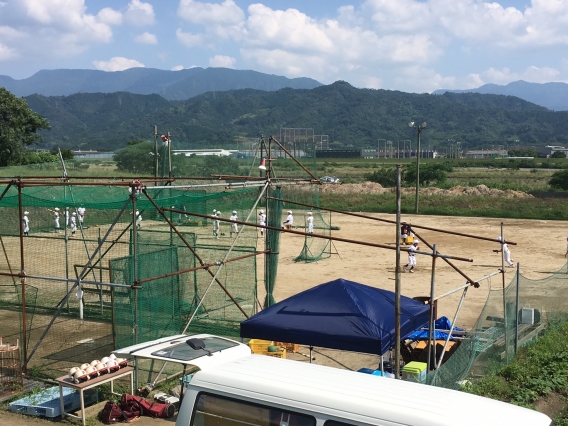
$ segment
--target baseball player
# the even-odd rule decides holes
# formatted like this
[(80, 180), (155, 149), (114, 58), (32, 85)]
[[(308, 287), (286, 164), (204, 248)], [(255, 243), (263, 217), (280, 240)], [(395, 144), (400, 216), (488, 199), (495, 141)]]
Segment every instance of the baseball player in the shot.
[(215, 219), (213, 221), (213, 233), (216, 239), (220, 238), (219, 237), (219, 231), (220, 221), (216, 218), (220, 217), (221, 213), (220, 211), (216, 211), (215, 216), (214, 214)]
[[(233, 223), (231, 224), (230, 233), (230, 237), (234, 236), (233, 235), (233, 231), (235, 233), (238, 233), (238, 225), (237, 223)], [(237, 211), (233, 211), (231, 217), (230, 215), (230, 220), (234, 220), (232, 221), (238, 220), (238, 218)]]
[(511, 258), (511, 254), (507, 244), (503, 242), (501, 237), (499, 235), (496, 240), (500, 242), (501, 242), (501, 249), (497, 250), (493, 250), (493, 252), (498, 253), (503, 252), (505, 262), (509, 265), (507, 266), (513, 268), (514, 266), (513, 260)]
[(53, 211), (54, 215), (54, 223), (55, 231), (56, 233), (60, 233), (60, 209), (56, 207)]
[[(264, 226), (266, 226), (266, 213), (265, 215), (264, 210), (261, 209), (259, 212), (258, 217), (258, 221), (259, 225)], [(264, 234), (264, 228), (260, 228), (260, 233), (262, 237)]]
[(292, 228), (293, 220), (293, 215), (291, 210), (288, 210), (287, 212), (288, 214), (286, 220), (282, 225), (282, 228), (286, 229), (290, 229)]
[(65, 223), (66, 229), (69, 225), (69, 209), (67, 206), (65, 209), (65, 214), (64, 212), (65, 218)]
[(71, 218), (71, 228), (72, 236), (74, 236), (76, 232), (77, 228), (77, 219), (76, 217), (77, 213), (75, 212), (73, 212)]
[(22, 219), (23, 225), (23, 234), (24, 236), (28, 236), (29, 232), (29, 219), (28, 217), (29, 213), (28, 211), (24, 211), (24, 215)]
[(313, 216), (312, 212), (308, 212), (307, 223), (307, 231), (309, 234), (313, 234)]
[(81, 226), (83, 225), (86, 209), (82, 206), (81, 206), (77, 209), (78, 217), (78, 221)]
[(410, 226), (406, 221), (402, 221), (401, 229), (400, 234), (401, 241), (404, 245), (406, 242), (407, 237), (410, 235)]
[(415, 252), (419, 249), (418, 245), (419, 241), (418, 240), (414, 240), (412, 245), (408, 248), (408, 263), (403, 268), (403, 272), (406, 272), (406, 268), (410, 266), (409, 273), (413, 273), (415, 271), (413, 270), (416, 265), (416, 256)]
[(142, 217), (139, 211), (137, 209), (136, 214), (136, 227), (141, 229)]

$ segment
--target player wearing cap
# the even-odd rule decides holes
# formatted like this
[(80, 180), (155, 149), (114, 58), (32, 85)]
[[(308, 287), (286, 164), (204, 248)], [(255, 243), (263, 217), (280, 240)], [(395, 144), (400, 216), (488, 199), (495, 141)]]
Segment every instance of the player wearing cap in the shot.
[(293, 215), (291, 210), (288, 210), (287, 212), (288, 214), (286, 220), (282, 225), (282, 228), (286, 229), (290, 229), (292, 228), (293, 220)]
[[(264, 210), (261, 209), (259, 212), (258, 217), (258, 221), (259, 225), (264, 226), (266, 226), (266, 213), (265, 215)], [(264, 228), (260, 228), (260, 233), (262, 237), (264, 234)]]
[(60, 233), (60, 212), (59, 214), (60, 209), (56, 207), (53, 212), (54, 212), (54, 219), (55, 231), (56, 233)]
[(313, 221), (314, 221), (312, 212), (308, 212), (307, 223), (307, 231), (309, 234), (313, 234)]
[(216, 218), (219, 218), (221, 214), (221, 212), (220, 211), (216, 211), (214, 216), (215, 218), (213, 221), (213, 234), (218, 240), (219, 236), (219, 231), (220, 221)]
[(28, 217), (29, 213), (28, 211), (24, 211), (24, 215), (22, 219), (23, 227), (23, 234), (24, 236), (28, 236), (29, 232), (29, 219)]
[[(233, 235), (233, 231), (235, 233), (238, 233), (238, 224), (236, 223), (232, 223), (230, 229), (230, 237), (234, 236)], [(231, 217), (230, 215), (230, 220), (234, 221), (238, 220), (238, 218), (237, 211), (233, 211)]]
[(416, 265), (416, 256), (415, 252), (419, 249), (418, 244), (421, 241), (417, 240), (414, 240), (412, 245), (408, 248), (408, 263), (403, 268), (403, 272), (406, 272), (406, 268), (410, 266), (409, 273), (413, 273), (415, 271), (413, 270)]
[(83, 226), (83, 224), (85, 216), (86, 209), (82, 206), (81, 206), (77, 209), (78, 217), (78, 221), (81, 226)]
[(71, 218), (71, 226), (72, 236), (74, 236), (77, 229), (77, 220), (76, 216), (77, 216), (76, 212), (73, 212)]
[(137, 228), (141, 228), (142, 217), (139, 211), (137, 210), (135, 215), (136, 217), (136, 226)]
[(501, 242), (501, 249), (492, 251), (496, 253), (503, 252), (504, 256), (504, 260), (509, 265), (507, 266), (513, 268), (514, 266), (513, 260), (511, 258), (511, 254), (507, 244), (503, 241), (502, 240), (501, 236), (500, 236), (495, 239), (500, 242)]

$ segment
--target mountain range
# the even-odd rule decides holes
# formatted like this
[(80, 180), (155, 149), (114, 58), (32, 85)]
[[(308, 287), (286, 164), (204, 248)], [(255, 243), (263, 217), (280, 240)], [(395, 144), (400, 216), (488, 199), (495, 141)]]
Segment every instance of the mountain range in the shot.
[(142, 95), (125, 92), (105, 93), (83, 93), (66, 96), (31, 95), (26, 98), (30, 108), (47, 118), (51, 124), (52, 130), (41, 132), (45, 137), (44, 147), (114, 150), (125, 146), (129, 140), (153, 140), (153, 125), (157, 125), (160, 133), (171, 132), (174, 147), (235, 147), (236, 137), (279, 136), (280, 128), (313, 128), (316, 135), (327, 135), (333, 148), (351, 148), (376, 147), (380, 139), (393, 141), (416, 140), (416, 131), (408, 126), (409, 121), (428, 122), (421, 136), (423, 146), (436, 146), (440, 148), (460, 140), (463, 149), (473, 147), (487, 147), (509, 144), (567, 144), (568, 139), (565, 129), (568, 112), (555, 112), (516, 97), (472, 93), (416, 94), (384, 90), (358, 89), (345, 82), (339, 81), (330, 85), (320, 86), (309, 90), (285, 88), (272, 92), (250, 89), (208, 92), (183, 101), (168, 100), (156, 94)]
[(235, 90), (248, 88), (269, 91), (273, 91), (288, 87), (299, 89), (310, 89), (323, 85), (317, 81), (309, 78), (290, 78), (247, 70), (237, 70), (225, 68), (194, 68), (172, 71), (139, 67), (115, 72), (108, 72), (97, 70), (75, 69), (41, 70), (29, 78), (16, 80), (8, 76), (0, 75), (0, 85), (19, 97), (35, 94), (47, 96), (64, 96), (80, 93), (101, 93), (128, 92), (136, 94), (158, 94), (168, 100), (184, 100), (208, 92)]
[(443, 94), (447, 92), (458, 93), (474, 93), (513, 96), (514, 96), (555, 111), (564, 111), (568, 110), (568, 84), (560, 82), (554, 82), (541, 84), (537, 83), (530, 83), (521, 80), (510, 83), (506, 85), (487, 84), (475, 89), (457, 90), (452, 90), (442, 89), (434, 91), (433, 94)]

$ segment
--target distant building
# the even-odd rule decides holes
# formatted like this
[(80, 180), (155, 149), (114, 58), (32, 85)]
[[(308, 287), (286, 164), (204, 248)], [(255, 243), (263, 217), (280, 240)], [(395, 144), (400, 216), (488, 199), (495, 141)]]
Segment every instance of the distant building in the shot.
[(230, 156), (237, 157), (238, 153), (238, 150), (214, 149), (196, 149), (192, 150), (188, 149), (189, 150), (172, 150), (172, 155), (183, 155), (189, 157), (193, 155), (198, 156), (213, 156), (226, 157)]
[(548, 157), (549, 157), (556, 152), (563, 152), (568, 158), (568, 148), (566, 148), (562, 146), (555, 146), (549, 145), (545, 147), (548, 151), (547, 153)]
[(468, 150), (462, 155), (466, 158), (505, 158), (509, 156), (506, 150), (501, 150), (497, 149), (487, 150), (481, 149), (483, 150)]
[(74, 156), (74, 158), (79, 159), (112, 159), (114, 155), (114, 152), (101, 152), (93, 150), (72, 150), (72, 152)]

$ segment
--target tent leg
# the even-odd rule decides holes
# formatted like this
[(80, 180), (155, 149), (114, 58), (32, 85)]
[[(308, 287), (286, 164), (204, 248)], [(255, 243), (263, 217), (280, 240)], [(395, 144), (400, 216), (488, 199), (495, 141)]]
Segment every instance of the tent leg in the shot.
[(380, 369), (381, 373), (384, 373), (383, 355), (380, 355)]
[(313, 348), (311, 345), (309, 349), (310, 351), (310, 365), (312, 362), (312, 358), (313, 360), (312, 353)]

